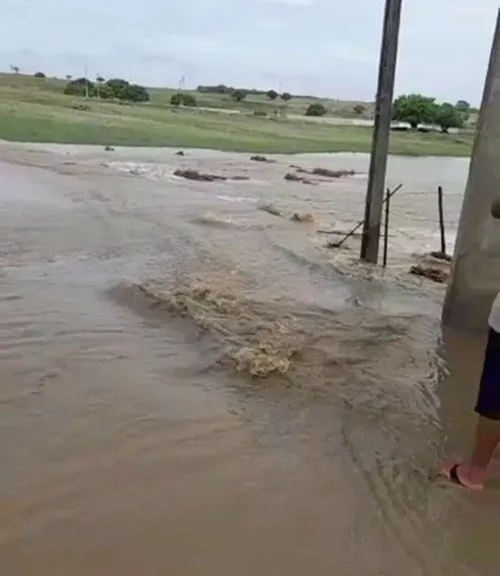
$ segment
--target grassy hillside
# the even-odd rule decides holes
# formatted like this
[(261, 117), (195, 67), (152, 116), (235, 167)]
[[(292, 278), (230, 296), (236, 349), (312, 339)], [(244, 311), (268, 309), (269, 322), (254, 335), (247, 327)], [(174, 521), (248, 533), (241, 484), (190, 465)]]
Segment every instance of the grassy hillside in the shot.
[[(352, 109), (356, 102), (322, 101), (331, 113), (323, 119), (303, 117), (311, 98), (295, 98), (287, 104), (272, 102), (264, 96), (249, 95), (243, 102), (237, 102), (228, 95), (194, 93), (198, 104), (197, 109), (172, 108), (169, 104), (173, 89), (150, 88), (151, 102), (144, 104), (128, 104), (67, 96), (63, 94), (67, 80), (37, 78), (22, 75), (0, 74), (0, 139), (16, 141), (49, 142), (113, 145), (195, 147), (258, 153), (327, 152), (349, 151), (366, 152), (370, 149), (371, 127), (353, 125), (347, 121), (339, 125), (336, 118), (355, 116)], [(396, 154), (465, 156), (470, 154), (472, 136), (410, 133), (394, 133), (391, 137), (391, 151)], [(278, 109), (282, 112), (277, 118), (273, 111)], [(371, 108), (367, 105), (367, 116)]]

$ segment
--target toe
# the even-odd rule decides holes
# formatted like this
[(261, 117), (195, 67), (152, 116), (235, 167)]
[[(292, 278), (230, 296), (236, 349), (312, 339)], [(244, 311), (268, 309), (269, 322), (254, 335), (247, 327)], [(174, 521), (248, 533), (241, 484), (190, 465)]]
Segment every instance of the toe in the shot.
[(483, 485), (472, 482), (471, 481), (467, 472), (467, 466), (455, 462), (444, 464), (442, 467), (439, 475), (447, 480), (470, 490), (474, 490), (478, 491), (483, 489)]
[(454, 467), (458, 465), (455, 461), (450, 463), (445, 463), (442, 467), (440, 471), (440, 476), (441, 476), (449, 480), (452, 480), (451, 476), (451, 472)]

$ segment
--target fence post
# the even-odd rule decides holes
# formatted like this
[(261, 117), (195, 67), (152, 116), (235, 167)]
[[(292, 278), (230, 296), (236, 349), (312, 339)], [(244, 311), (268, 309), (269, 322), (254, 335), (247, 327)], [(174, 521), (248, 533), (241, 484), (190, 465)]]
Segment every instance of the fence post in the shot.
[(388, 246), (389, 223), (390, 203), (391, 193), (389, 189), (387, 189), (386, 194), (385, 210), (384, 233), (384, 238), (383, 261), (383, 267), (385, 268), (387, 264)]
[(441, 253), (444, 257), (446, 254), (445, 228), (444, 220), (443, 199), (443, 188), (440, 186), (438, 186), (438, 199), (439, 221), (440, 228), (441, 248)]

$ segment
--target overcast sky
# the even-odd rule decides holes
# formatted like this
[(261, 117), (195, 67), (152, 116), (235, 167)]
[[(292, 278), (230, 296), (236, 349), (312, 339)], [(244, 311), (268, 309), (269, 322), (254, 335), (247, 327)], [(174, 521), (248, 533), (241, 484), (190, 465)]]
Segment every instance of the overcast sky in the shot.
[[(90, 75), (118, 76), (149, 85), (177, 85), (181, 76), (186, 76), (186, 86), (221, 83), (240, 86), (282, 89), (294, 93), (308, 93), (345, 99), (374, 99), (384, 0), (0, 0), (0, 69), (6, 70), (13, 64), (28, 74), (40, 70), (48, 74), (81, 76), (86, 66)], [(421, 92), (446, 100), (467, 99), (477, 104), (480, 100), (499, 0), (404, 0), (396, 92)]]

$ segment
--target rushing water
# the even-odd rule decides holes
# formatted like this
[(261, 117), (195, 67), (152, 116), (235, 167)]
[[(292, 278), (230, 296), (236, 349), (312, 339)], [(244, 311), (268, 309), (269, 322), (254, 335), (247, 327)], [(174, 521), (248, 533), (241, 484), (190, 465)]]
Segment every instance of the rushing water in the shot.
[[(356, 264), (356, 239), (341, 253), (323, 248), (326, 237), (318, 229), (347, 228), (361, 217), (367, 158), (354, 155), (277, 157), (274, 164), (253, 163), (244, 156), (189, 152), (184, 158), (164, 150), (102, 152), (96, 149), (2, 147), (0, 170), (0, 571), (7, 576), (152, 575), (348, 575), (498, 575), (498, 517), (500, 506), (495, 478), (483, 494), (472, 494), (428, 479), (443, 457), (467, 449), (474, 419), (471, 411), (483, 346), (482, 338), (439, 331), (442, 288), (407, 276), (409, 265), (436, 246), (436, 185), (444, 186), (449, 239), (453, 239), (468, 162), (451, 159), (390, 159), (390, 185), (405, 184), (392, 206), (390, 266), (384, 274)], [(311, 185), (283, 181), (290, 163), (356, 170), (357, 176)], [(247, 177), (249, 181), (191, 182), (172, 176), (176, 166)], [(288, 219), (293, 212), (311, 212), (314, 221), (302, 224)], [(281, 218), (259, 208), (272, 203)]]

